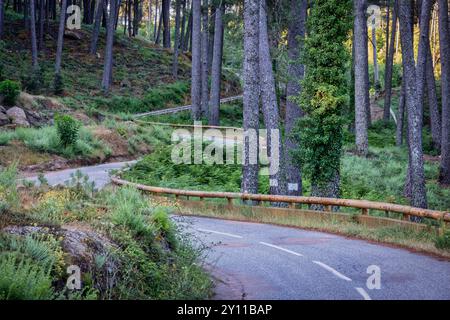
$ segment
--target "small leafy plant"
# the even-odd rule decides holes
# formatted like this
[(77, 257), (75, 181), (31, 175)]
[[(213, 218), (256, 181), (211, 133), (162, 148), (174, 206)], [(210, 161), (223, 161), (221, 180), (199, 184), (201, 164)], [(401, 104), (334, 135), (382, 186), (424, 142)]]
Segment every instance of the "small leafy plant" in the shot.
[(20, 92), (20, 87), (19, 83), (11, 80), (5, 80), (1, 82), (0, 83), (0, 93), (4, 98), (4, 103), (7, 105), (11, 106), (15, 104), (18, 96), (19, 96)]
[(77, 142), (79, 135), (80, 123), (70, 116), (68, 115), (59, 115), (59, 114), (55, 116), (55, 123), (59, 139), (63, 147), (73, 146)]

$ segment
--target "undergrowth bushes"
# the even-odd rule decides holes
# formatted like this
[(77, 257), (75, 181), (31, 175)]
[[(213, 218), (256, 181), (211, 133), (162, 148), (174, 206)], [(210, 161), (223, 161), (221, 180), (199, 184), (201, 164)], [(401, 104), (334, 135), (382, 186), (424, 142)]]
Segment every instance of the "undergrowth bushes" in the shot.
[(80, 127), (78, 135), (78, 139), (71, 144), (65, 145), (61, 141), (56, 127), (43, 127), (41, 128), (18, 128), (14, 131), (0, 131), (0, 145), (6, 145), (13, 140), (18, 140), (23, 142), (28, 148), (41, 152), (46, 152), (61, 155), (68, 158), (72, 158), (78, 156), (83, 156), (90, 157), (100, 155), (109, 156), (111, 152), (110, 148), (100, 141), (96, 139), (88, 129), (84, 127)]
[(148, 91), (147, 92), (142, 99), (124, 96), (115, 96), (110, 99), (101, 98), (96, 103), (103, 108), (111, 112), (137, 113), (161, 109), (169, 105), (177, 105), (182, 103), (186, 94), (190, 91), (189, 82), (185, 81), (179, 81), (174, 83), (154, 88)]

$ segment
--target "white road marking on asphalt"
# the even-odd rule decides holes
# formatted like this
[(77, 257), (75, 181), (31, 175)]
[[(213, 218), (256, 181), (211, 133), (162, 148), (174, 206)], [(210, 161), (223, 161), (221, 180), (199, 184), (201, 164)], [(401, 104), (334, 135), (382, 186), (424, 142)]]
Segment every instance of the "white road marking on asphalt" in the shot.
[(320, 266), (329, 271), (338, 277), (344, 280), (348, 281), (352, 281), (353, 280), (345, 276), (336, 270), (329, 266), (319, 261), (314, 261), (312, 262)]
[(263, 242), (260, 242), (260, 244), (277, 249), (294, 255), (303, 257), (303, 255), (299, 253), (283, 248), (278, 246)]
[(364, 299), (365, 300), (372, 300), (368, 293), (362, 288), (360, 287), (355, 287), (355, 288), (361, 295)]
[(211, 230), (205, 229), (196, 229), (201, 232), (217, 234), (231, 237), (236, 238), (242, 239), (243, 237), (241, 236), (228, 233), (219, 232)]

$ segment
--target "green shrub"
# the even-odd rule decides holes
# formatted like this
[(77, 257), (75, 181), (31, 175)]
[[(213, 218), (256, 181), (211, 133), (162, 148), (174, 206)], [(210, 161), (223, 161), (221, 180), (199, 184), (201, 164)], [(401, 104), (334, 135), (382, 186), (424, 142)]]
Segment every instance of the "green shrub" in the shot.
[(44, 75), (43, 70), (39, 67), (40, 68), (30, 70), (25, 76), (22, 76), (22, 81), (23, 87), (33, 94), (39, 94), (41, 90), (44, 86), (45, 81), (44, 80)]
[(19, 203), (19, 198), (18, 193), (16, 188), (17, 168), (17, 164), (15, 163), (3, 169), (0, 168), (0, 215), (4, 211), (9, 209), (18, 207)]
[(64, 83), (63, 78), (61, 74), (57, 74), (55, 75), (54, 84), (54, 93), (57, 95), (61, 95), (64, 91)]
[(18, 96), (19, 96), (20, 92), (20, 87), (19, 83), (16, 82), (11, 80), (5, 80), (1, 82), (0, 83), (0, 93), (4, 98), (4, 102), (6, 105), (10, 105), (10, 106), (15, 104)]
[(48, 270), (34, 264), (33, 260), (27, 258), (21, 259), (15, 255), (9, 254), (11, 255), (2, 254), (0, 257), (0, 270), (3, 270), (0, 274), (0, 299), (13, 300), (28, 300), (49, 299), (53, 296), (52, 281)]
[(439, 236), (436, 238), (435, 243), (436, 248), (441, 249), (450, 249), (450, 230), (446, 230), (443, 235)]
[(74, 146), (78, 139), (79, 135), (80, 123), (70, 116), (68, 115), (55, 115), (55, 123), (58, 135), (58, 136), (63, 147)]

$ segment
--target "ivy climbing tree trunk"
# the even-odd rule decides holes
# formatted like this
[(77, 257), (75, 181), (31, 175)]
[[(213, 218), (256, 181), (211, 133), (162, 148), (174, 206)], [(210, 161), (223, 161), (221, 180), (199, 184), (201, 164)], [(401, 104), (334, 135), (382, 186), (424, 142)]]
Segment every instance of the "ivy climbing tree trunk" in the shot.
[(303, 116), (303, 112), (297, 102), (293, 100), (293, 97), (300, 95), (301, 89), (300, 81), (303, 79), (305, 69), (303, 64), (300, 61), (300, 56), (303, 46), (304, 39), (306, 31), (306, 24), (308, 4), (308, 0), (290, 0), (290, 14), (288, 28), (288, 55), (289, 59), (288, 72), (288, 79), (286, 91), (287, 98), (286, 105), (285, 128), (285, 141), (284, 145), (285, 157), (285, 169), (287, 188), (287, 194), (291, 196), (300, 196), (302, 193), (302, 185), (301, 168), (294, 160), (292, 154), (296, 147), (296, 143), (293, 136), (293, 129), (297, 121)]
[(201, 120), (201, 0), (192, 0), (193, 4), (192, 36), (192, 60), (191, 83), (191, 93), (192, 115), (194, 120)]
[[(342, 128), (344, 121), (342, 114), (347, 107), (346, 103), (348, 93), (345, 68), (348, 58), (348, 53), (345, 45), (352, 25), (352, 1), (329, 0), (327, 1), (316, 1), (312, 4), (307, 24), (309, 36), (306, 38), (303, 59), (306, 70), (302, 91), (299, 99), (305, 113), (304, 117), (297, 123), (295, 130), (298, 147), (294, 155), (296, 159), (302, 166), (302, 172), (311, 182), (311, 196), (328, 197), (339, 197), (340, 173), (340, 159), (342, 148)], [(319, 206), (313, 206), (312, 209), (323, 209)]]
[(259, 99), (260, 95), (259, 74), (259, 16), (260, 0), (244, 0), (244, 50), (243, 73), (244, 84), (243, 103), (243, 122), (244, 132), (243, 155), (242, 178), (242, 184), (241, 189), (243, 193), (247, 193), (254, 194), (258, 193), (258, 188), (259, 182), (258, 177), (259, 167), (258, 163), (259, 119)]
[(441, 147), (441, 158), (439, 182), (445, 185), (450, 185), (450, 32), (448, 10), (448, 4), (447, 0), (438, 0), (439, 10), (439, 39), (441, 59), (441, 79), (442, 101), (442, 124)]
[(261, 99), (265, 125), (267, 132), (267, 151), (269, 162), (269, 189), (270, 194), (278, 195), (285, 194), (285, 182), (283, 160), (283, 156), (280, 127), (280, 119), (275, 86), (275, 81), (272, 66), (272, 60), (270, 52), (269, 40), (267, 26), (267, 11), (266, 0), (260, 1), (259, 28), (259, 55), (260, 83)]
[(370, 108), (369, 91), (368, 51), (367, 40), (367, 27), (365, 11), (367, 6), (367, 0), (355, 0), (354, 3), (354, 44), (355, 55), (354, 53), (355, 73), (355, 132), (357, 153), (362, 156), (367, 156), (368, 152), (368, 128), (367, 109)]
[(408, 173), (411, 180), (411, 202), (412, 206), (423, 208), (427, 207), (422, 143), (422, 101), (419, 100), (417, 89), (418, 89), (418, 77), (416, 74), (414, 57), (413, 40), (412, 23), (411, 19), (412, 13), (411, 3), (408, 1), (399, 1), (399, 14), (402, 54), (403, 68), (405, 91), (405, 102), (407, 113), (409, 150), (410, 168)]
[(219, 119), (220, 101), (221, 82), (222, 66), (223, 36), (224, 29), (223, 24), (223, 17), (225, 6), (222, 2), (221, 4), (215, 11), (215, 29), (214, 36), (213, 55), (212, 59), (211, 80), (211, 91), (209, 105), (209, 125), (220, 125)]

